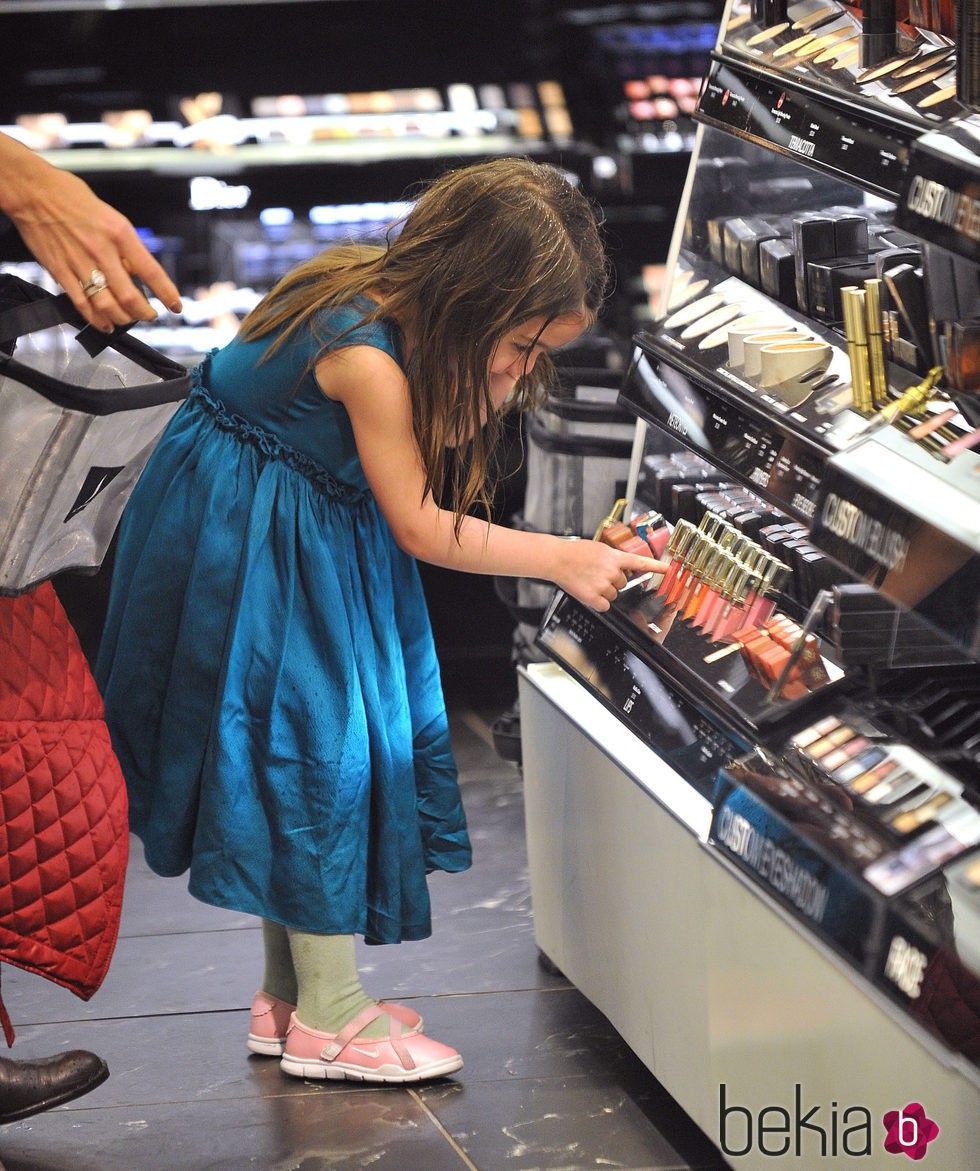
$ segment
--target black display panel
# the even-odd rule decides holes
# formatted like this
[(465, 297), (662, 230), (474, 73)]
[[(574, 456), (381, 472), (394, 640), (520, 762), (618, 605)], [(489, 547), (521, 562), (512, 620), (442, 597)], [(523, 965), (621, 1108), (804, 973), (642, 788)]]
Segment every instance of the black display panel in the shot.
[(578, 679), (598, 699), (704, 797), (710, 800), (718, 769), (746, 750), (747, 742), (685, 695), (659, 670), (604, 619), (566, 595), (560, 594), (538, 633), (537, 645)]
[(797, 722), (813, 709), (825, 706), (845, 686), (846, 678), (833, 661), (823, 659), (829, 674), (825, 683), (812, 691), (795, 690), (789, 699), (782, 694), (772, 697), (769, 686), (758, 678), (740, 653), (717, 654), (723, 643), (709, 641), (681, 612), (681, 607), (667, 602), (652, 588), (626, 588), (610, 609), (600, 615), (561, 593), (546, 618), (539, 633), (539, 645), (570, 668), (620, 715), (628, 714), (640, 735), (656, 748), (660, 725), (676, 730), (676, 720), (657, 715), (660, 702), (653, 700), (644, 714), (637, 711), (635, 697), (627, 714), (623, 706), (632, 693), (640, 664), (652, 683), (673, 698), (686, 697), (688, 720), (698, 713), (737, 742), (753, 743), (777, 734), (785, 725)]
[(686, 445), (706, 456), (713, 464), (750, 484), (759, 494), (806, 524), (813, 516), (827, 450), (813, 433), (781, 427), (769, 414), (734, 402), (673, 351), (666, 362), (658, 352), (666, 347), (661, 340), (648, 335), (634, 350), (621, 393), (621, 400), (639, 416), (664, 428)]
[(700, 121), (715, 125), (834, 175), (849, 179), (858, 174), (865, 188), (894, 199), (903, 183), (911, 133), (856, 109), (838, 108), (830, 101), (785, 80), (757, 74), (724, 61), (713, 61), (695, 117)]

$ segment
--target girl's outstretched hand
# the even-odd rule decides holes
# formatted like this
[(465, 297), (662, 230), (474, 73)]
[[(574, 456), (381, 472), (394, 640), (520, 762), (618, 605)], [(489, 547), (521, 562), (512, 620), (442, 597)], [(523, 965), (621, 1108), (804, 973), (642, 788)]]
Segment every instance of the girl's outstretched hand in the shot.
[(605, 611), (626, 584), (631, 574), (651, 572), (664, 573), (668, 564), (654, 558), (620, 551), (599, 541), (581, 540), (563, 540), (558, 556), (559, 560), (552, 578), (558, 586), (584, 604), (598, 611)]

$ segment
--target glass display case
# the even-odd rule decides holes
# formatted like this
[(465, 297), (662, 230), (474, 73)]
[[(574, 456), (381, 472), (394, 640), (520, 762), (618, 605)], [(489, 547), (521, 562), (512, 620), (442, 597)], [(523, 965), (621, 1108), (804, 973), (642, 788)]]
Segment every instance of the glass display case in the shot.
[(975, 1071), (980, 1060), (980, 255), (980, 121), (974, 84), (980, 43), (913, 12), (803, 0), (791, 5), (730, 3), (699, 99), (697, 138), (670, 254), (661, 314), (636, 336), (620, 399), (639, 420), (628, 499), (599, 535), (619, 548), (652, 549), (670, 568), (632, 580), (608, 613), (596, 614), (559, 594), (539, 633), (539, 645), (713, 804), (709, 845), (837, 955), (851, 970)]

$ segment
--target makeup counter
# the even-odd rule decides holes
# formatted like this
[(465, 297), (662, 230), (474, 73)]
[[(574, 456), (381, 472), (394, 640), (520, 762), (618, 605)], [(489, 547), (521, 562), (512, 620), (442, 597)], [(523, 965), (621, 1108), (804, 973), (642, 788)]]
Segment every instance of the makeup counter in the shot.
[[(542, 954), (590, 997), (735, 1167), (759, 1167), (759, 1156), (860, 1157), (862, 1166), (891, 1166), (886, 1115), (918, 1102), (940, 1128), (933, 1162), (951, 1170), (975, 1165), (980, 1134), (980, 373), (980, 45), (970, 4), (959, 5), (960, 25), (972, 31), (959, 50), (951, 10), (829, 4), (820, 0), (750, 6), (736, 0), (727, 8), (695, 112), (698, 132), (668, 260), (663, 308), (636, 336), (618, 400), (638, 420), (627, 494), (598, 526), (597, 538), (668, 560), (667, 574), (636, 577), (602, 615), (558, 593), (536, 638), (546, 661), (520, 669), (522, 748), (535, 927)], [(763, 1125), (799, 1113), (801, 1101), (820, 1109), (823, 1134)], [(868, 1111), (869, 1132), (834, 1130), (849, 1107), (851, 1121)]]

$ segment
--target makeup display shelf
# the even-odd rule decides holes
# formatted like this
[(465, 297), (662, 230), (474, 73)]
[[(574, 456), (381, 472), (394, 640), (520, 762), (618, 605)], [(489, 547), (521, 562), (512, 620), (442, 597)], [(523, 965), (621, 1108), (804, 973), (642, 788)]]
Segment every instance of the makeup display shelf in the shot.
[[(601, 615), (558, 593), (537, 636), (548, 663), (521, 672), (523, 754), (536, 931), (542, 952), (591, 997), (736, 1166), (757, 1166), (762, 1132), (732, 1138), (723, 1094), (740, 1095), (742, 1123), (803, 1088), (810, 1103), (857, 1101), (856, 1069), (879, 1128), (887, 1111), (920, 1101), (942, 1128), (941, 1166), (971, 1166), (980, 1136), (980, 370), (980, 167), (975, 34), (960, 49), (935, 8), (916, 25), (882, 9), (806, 0), (792, 5), (728, 5), (695, 115), (699, 128), (669, 256), (661, 317), (637, 334), (619, 400), (638, 420), (626, 503), (604, 523), (599, 538), (624, 549), (652, 548), (670, 568), (634, 580)], [(607, 868), (645, 876), (642, 884), (605, 875), (602, 850), (571, 836), (577, 830), (623, 852)], [(860, 1165), (891, 1165), (879, 1133)]]

